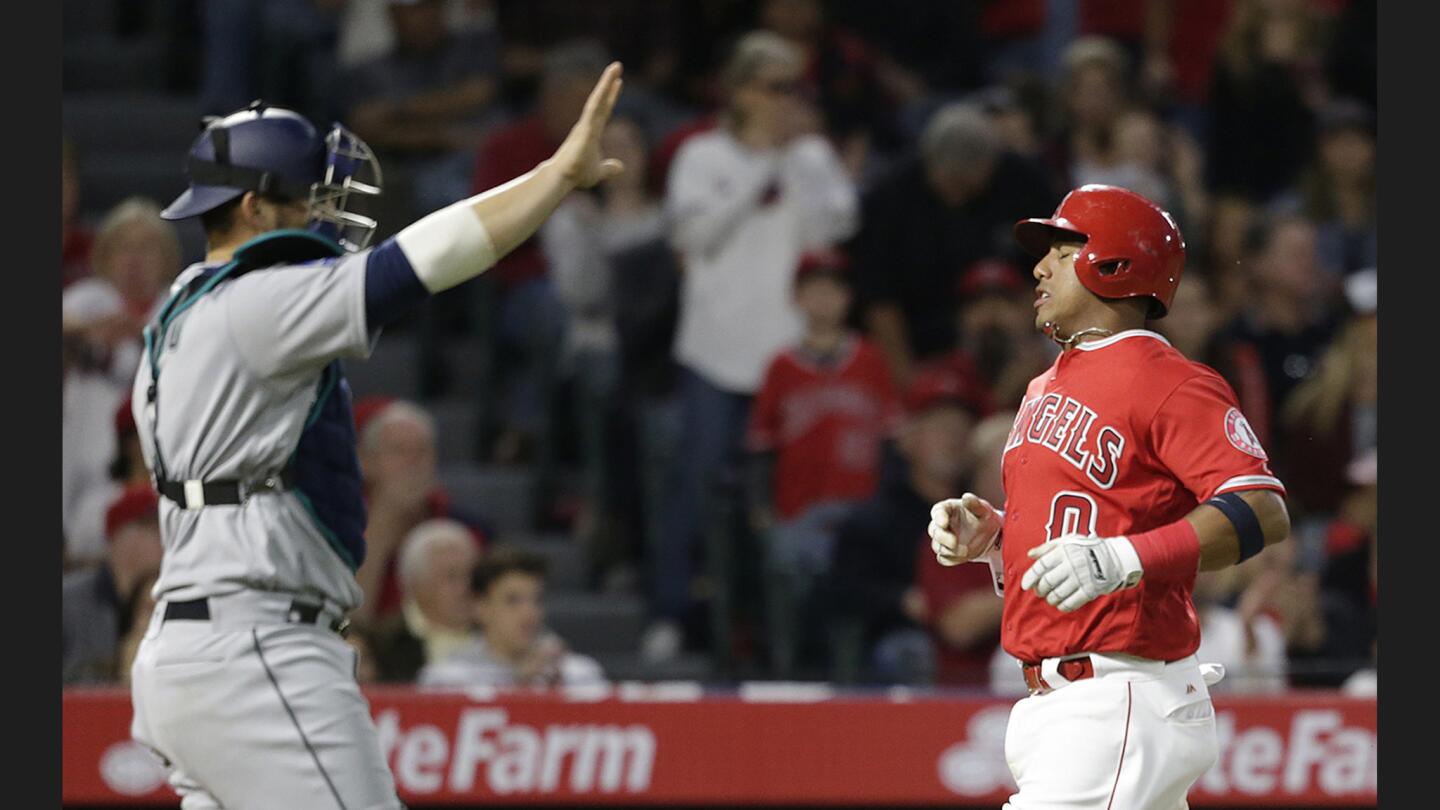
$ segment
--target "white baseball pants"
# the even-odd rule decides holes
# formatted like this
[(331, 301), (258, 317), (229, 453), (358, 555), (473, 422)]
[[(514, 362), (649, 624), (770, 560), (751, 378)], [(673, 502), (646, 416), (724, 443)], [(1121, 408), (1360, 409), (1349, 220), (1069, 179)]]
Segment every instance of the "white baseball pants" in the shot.
[(1054, 690), (1022, 699), (1012, 708), (1006, 734), (1005, 755), (1018, 789), (1005, 806), (1006, 810), (1185, 810), (1188, 790), (1218, 759), (1218, 743), (1214, 711), (1204, 677), (1194, 656), (1170, 663), (1117, 655), (1091, 655), (1095, 676), (1070, 683), (1055, 673), (1053, 659), (1045, 662), (1043, 678)]
[(277, 595), (243, 594), (210, 600), (210, 620), (163, 620), (166, 602), (159, 603), (132, 667), (133, 738), (157, 752), (170, 768), (169, 782), (182, 798), (182, 808), (270, 809), (283, 807), (350, 810), (392, 810), (403, 807), (383, 755), (369, 709), (355, 679), (356, 651), (334, 632), (313, 624), (286, 624), (284, 618), (291, 598)]

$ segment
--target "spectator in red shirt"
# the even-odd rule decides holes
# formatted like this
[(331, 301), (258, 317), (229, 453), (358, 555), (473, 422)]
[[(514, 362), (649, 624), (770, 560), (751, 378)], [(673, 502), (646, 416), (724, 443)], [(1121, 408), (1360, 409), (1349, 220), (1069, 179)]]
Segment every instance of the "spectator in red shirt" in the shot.
[(366, 559), (356, 575), (366, 599), (352, 614), (359, 621), (383, 619), (401, 608), (402, 600), (396, 552), (407, 533), (428, 519), (450, 517), (468, 526), (478, 551), (483, 548), (486, 534), (479, 519), (453, 506), (438, 477), (436, 458), (436, 434), (433, 416), (411, 402), (370, 398), (356, 404), (358, 447), (367, 504)]
[(765, 540), (764, 577), (773, 668), (781, 676), (790, 673), (797, 655), (798, 633), (814, 582), (828, 573), (833, 549), (833, 527), (874, 492), (880, 468), (881, 447), (899, 419), (899, 403), (884, 355), (845, 325), (852, 298), (848, 280), (849, 259), (836, 249), (807, 252), (796, 271), (795, 299), (806, 320), (802, 341), (778, 354), (770, 364), (752, 410), (746, 442), (752, 456), (751, 524)]
[[(531, 238), (513, 250), (489, 272), (499, 286), (498, 339), (516, 366), (503, 407), (503, 425), (493, 453), (500, 462), (512, 462), (530, 454), (547, 419), (549, 396), (563, 336), (565, 312), (551, 281), (539, 239)], [(557, 47), (546, 56), (535, 112), (493, 133), (483, 144), (478, 155), (473, 188), (475, 194), (500, 185), (525, 173), (549, 158), (568, 132), (608, 59), (599, 44), (579, 42)]]
[[(981, 564), (944, 567), (936, 559), (929, 540), (926, 536), (916, 546), (917, 584), (923, 597), (924, 623), (932, 635), (936, 651), (936, 684), (982, 686), (990, 681), (990, 661), (998, 648), (1003, 600), (995, 593), (990, 566)], [(993, 497), (1004, 498), (1001, 475), (1003, 447), (1014, 420), (1013, 410), (992, 414), (976, 425), (970, 435), (969, 456), (974, 465), (971, 490), (988, 501)]]

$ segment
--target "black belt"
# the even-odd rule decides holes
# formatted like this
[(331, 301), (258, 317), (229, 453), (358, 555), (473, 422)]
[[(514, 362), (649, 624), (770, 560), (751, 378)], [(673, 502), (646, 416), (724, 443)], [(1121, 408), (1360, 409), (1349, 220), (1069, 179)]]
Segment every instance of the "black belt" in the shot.
[[(195, 599), (197, 600), (167, 602), (163, 621), (180, 620), (189, 620), (208, 621), (210, 617), (207, 598)], [(304, 602), (297, 599), (293, 601), (286, 613), (286, 623), (319, 624), (323, 617), (322, 606), (317, 604)], [(331, 621), (325, 625), (328, 629), (344, 637), (350, 622), (343, 617)]]
[(278, 474), (253, 481), (227, 480), (203, 482), (195, 480), (187, 481), (158, 481), (156, 485), (158, 492), (184, 508), (191, 509), (209, 505), (237, 505), (243, 503), (247, 496), (256, 492), (290, 489), (295, 486), (294, 472), (287, 468)]

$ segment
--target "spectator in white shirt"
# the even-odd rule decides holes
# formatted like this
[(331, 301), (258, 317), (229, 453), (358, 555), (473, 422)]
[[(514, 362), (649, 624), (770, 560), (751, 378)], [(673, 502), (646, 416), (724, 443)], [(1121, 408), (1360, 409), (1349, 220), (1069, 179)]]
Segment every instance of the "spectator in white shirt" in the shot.
[(756, 31), (741, 38), (723, 72), (729, 101), (717, 128), (691, 137), (680, 147), (670, 168), (665, 208), (670, 221), (670, 242), (680, 255), (682, 270), (679, 322), (674, 354), (680, 366), (681, 448), (672, 465), (664, 526), (652, 563), (652, 623), (645, 640), (645, 656), (652, 661), (673, 657), (684, 643), (679, 623), (687, 609), (691, 580), (691, 551), (711, 485), (737, 454), (751, 401), (771, 357), (800, 337), (803, 323), (790, 290), (794, 268), (805, 250), (836, 244), (852, 235), (857, 228), (858, 202), (855, 187), (832, 146), (820, 133), (820, 114), (798, 95), (804, 56), (791, 44), (773, 32)]
[(597, 661), (568, 651), (564, 642), (555, 634), (546, 629), (543, 603), (546, 568), (544, 557), (521, 549), (498, 549), (474, 568), (472, 582), (474, 617), (482, 627), (482, 637), (421, 669), (418, 684), (425, 687), (544, 687), (602, 683), (606, 679)]

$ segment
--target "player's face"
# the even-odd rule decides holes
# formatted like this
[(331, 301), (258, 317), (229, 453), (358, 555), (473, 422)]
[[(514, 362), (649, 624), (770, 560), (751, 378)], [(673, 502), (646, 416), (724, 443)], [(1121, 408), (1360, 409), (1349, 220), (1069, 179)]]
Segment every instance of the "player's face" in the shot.
[(796, 288), (796, 301), (811, 328), (835, 329), (842, 325), (848, 313), (851, 302), (851, 294), (847, 285), (837, 279), (821, 274), (805, 280)]
[(538, 637), (544, 618), (542, 603), (544, 589), (543, 580), (522, 571), (512, 571), (501, 576), (491, 583), (489, 590), (476, 603), (477, 617), (482, 625), (488, 643), (504, 652), (512, 654), (528, 649)]
[(1035, 326), (1043, 330), (1046, 323), (1058, 324), (1064, 332), (1070, 333), (1088, 326), (1084, 314), (1098, 299), (1085, 288), (1076, 274), (1074, 262), (1083, 244), (1074, 242), (1055, 242), (1048, 253), (1035, 265), (1033, 275), (1037, 281), (1035, 302)]

